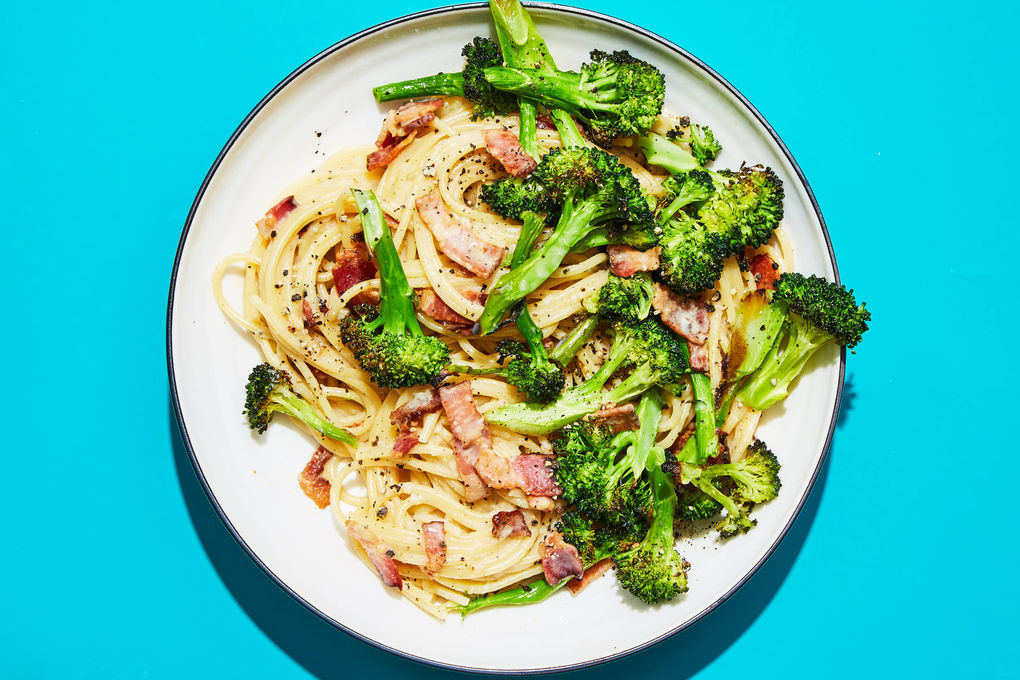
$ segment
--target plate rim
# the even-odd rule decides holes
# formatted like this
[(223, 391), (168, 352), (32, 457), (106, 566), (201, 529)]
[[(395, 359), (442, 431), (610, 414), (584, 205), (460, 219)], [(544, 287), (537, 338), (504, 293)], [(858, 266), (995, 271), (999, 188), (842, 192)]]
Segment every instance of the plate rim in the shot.
[[(173, 313), (177, 279), (185, 245), (198, 209), (213, 178), (227, 155), (255, 117), (288, 85), (315, 65), (345, 47), (381, 31), (406, 23), (444, 14), (488, 8), (488, 2), (478, 1), (427, 9), (405, 15), (368, 27), (329, 46), (297, 67), (260, 100), (233, 132), (218, 154), (202, 182), (189, 210), (176, 251), (169, 286), (166, 320), (166, 354), (170, 393), (178, 429), (197, 477), (210, 503), (227, 530), (249, 558), (285, 593), (330, 625), (373, 647), (425, 665), (444, 669), (493, 675), (529, 675), (580, 670), (627, 657), (665, 640), (692, 626), (714, 610), (746, 584), (776, 550), (798, 518), (813, 489), (830, 449), (840, 409), (846, 368), (846, 349), (841, 347), (836, 395), (823, 448), (803, 494), (786, 524), (760, 559), (725, 593), (682, 624), (658, 636), (622, 651), (576, 663), (529, 669), (497, 669), (472, 667), (422, 657), (375, 640), (334, 619), (298, 594), (269, 568), (239, 534), (225, 513), (204, 474), (189, 436), (178, 396), (173, 357)], [(773, 127), (739, 90), (699, 58), (671, 41), (649, 30), (621, 19), (588, 9), (553, 3), (521, 0), (526, 7), (593, 19), (630, 31), (655, 42), (696, 66), (736, 98), (765, 129), (787, 159), (804, 189), (820, 225), (835, 282), (840, 283), (838, 266), (826, 222), (811, 186), (793, 155)]]

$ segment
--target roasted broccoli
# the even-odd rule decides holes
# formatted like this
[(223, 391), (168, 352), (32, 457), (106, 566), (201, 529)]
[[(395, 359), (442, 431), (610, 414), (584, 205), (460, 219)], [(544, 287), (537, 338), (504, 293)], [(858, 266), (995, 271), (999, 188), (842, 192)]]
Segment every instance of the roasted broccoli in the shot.
[(730, 243), (727, 238), (710, 230), (682, 210), (662, 224), (659, 240), (660, 254), (659, 278), (671, 289), (681, 295), (692, 296), (713, 287), (722, 274), (725, 259), (730, 253)]
[(557, 224), (549, 238), (520, 265), (501, 277), (487, 298), (479, 323), (481, 333), (491, 332), (510, 309), (548, 278), (575, 244), (592, 230), (609, 220), (621, 220), (647, 225), (654, 224), (653, 216), (639, 183), (631, 172), (616, 156), (597, 149), (585, 147), (572, 147), (554, 150), (545, 156), (532, 175), (562, 207)]
[(450, 349), (439, 337), (424, 335), (415, 315), (415, 294), (408, 282), (380, 206), (372, 191), (354, 189), (353, 193), (361, 215), (363, 231), (366, 242), (378, 261), (380, 280), (380, 304), (378, 309), (364, 306), (340, 321), (341, 339), (378, 386), (392, 388), (429, 384), (448, 362)]
[(567, 72), (550, 69), (535, 69), (500, 67), (485, 68), (485, 78), (498, 89), (513, 93), (553, 109), (562, 109), (576, 116), (585, 126), (591, 139), (603, 146), (609, 146), (617, 135), (642, 134), (654, 124), (662, 109), (665, 87), (663, 74), (657, 68), (623, 51), (608, 53), (594, 49), (590, 54), (590, 62), (582, 65), (580, 72)]
[(565, 376), (562, 368), (548, 360), (547, 356), (537, 357), (528, 351), (527, 345), (516, 340), (504, 339), (497, 346), (500, 368), (470, 368), (459, 366), (449, 366), (446, 370), (452, 373), (463, 373), (471, 375), (499, 375), (521, 392), (527, 401), (545, 403), (554, 400), (562, 392), (565, 382)]
[(749, 513), (754, 504), (768, 501), (776, 497), (781, 486), (779, 475), (780, 465), (776, 457), (761, 440), (756, 440), (748, 449), (743, 458), (739, 462), (704, 465), (681, 461), (669, 461), (663, 465), (664, 472), (673, 474), (675, 480), (680, 486), (680, 493), (688, 507), (681, 511), (681, 517), (689, 519), (704, 519), (713, 505), (696, 492), (699, 491), (726, 510), (726, 516), (715, 525), (723, 538), (747, 531), (757, 523), (749, 517)]
[(466, 59), (465, 69), (459, 73), (442, 73), (389, 84), (374, 88), (373, 93), (377, 101), (384, 102), (402, 99), (441, 96), (464, 96), (474, 103), (474, 118), (481, 118), (508, 114), (516, 108), (516, 98), (512, 95), (496, 90), (485, 78), (484, 69), (488, 67), (501, 66), (503, 61), (499, 45), (487, 38), (477, 37), (463, 47), (462, 54)]
[(297, 419), (327, 437), (340, 441), (353, 447), (357, 446), (357, 439), (349, 432), (332, 424), (317, 412), (309, 402), (294, 392), (289, 374), (274, 367), (267, 363), (262, 363), (252, 369), (247, 381), (245, 404), (243, 413), (247, 416), (250, 427), (261, 434), (266, 430), (275, 412), (281, 412)]
[(779, 333), (762, 334), (754, 340), (747, 329), (740, 333), (748, 344), (747, 355), (760, 356), (768, 348), (758, 367), (749, 363), (743, 368), (749, 375), (735, 397), (751, 408), (763, 410), (787, 397), (791, 383), (800, 375), (809, 358), (822, 346), (830, 341), (849, 348), (856, 346), (867, 329), (870, 312), (854, 298), (853, 291), (817, 276), (806, 277), (797, 273), (783, 273), (776, 282), (771, 304), (786, 312), (786, 323)]
[(482, 186), (480, 197), (496, 214), (508, 219), (523, 221), (523, 214), (528, 211), (545, 215), (552, 221), (558, 216), (560, 205), (534, 176), (523, 179), (508, 177), (500, 179)]
[[(613, 343), (603, 365), (586, 381), (568, 389), (555, 401), (547, 405), (520, 403), (500, 407), (488, 412), (485, 417), (489, 422), (523, 434), (547, 434), (592, 413), (606, 404), (628, 402), (655, 386), (677, 393), (683, 389), (682, 379), (689, 371), (689, 352), (687, 343), (656, 319), (651, 317), (643, 321), (612, 324)], [(609, 390), (601, 389), (618, 369), (628, 365), (635, 367), (629, 375)]]
[(654, 295), (654, 283), (647, 272), (639, 272), (633, 276), (625, 278), (610, 273), (607, 282), (600, 288), (597, 296), (593, 296), (586, 304), (593, 313), (597, 312), (602, 318), (611, 322), (632, 321), (641, 321), (647, 318), (652, 309), (652, 299)]
[(689, 129), (689, 135), (688, 142), (692, 153), (698, 161), (703, 166), (709, 161), (714, 160), (722, 149), (721, 145), (717, 142), (711, 129), (707, 126), (692, 124)]

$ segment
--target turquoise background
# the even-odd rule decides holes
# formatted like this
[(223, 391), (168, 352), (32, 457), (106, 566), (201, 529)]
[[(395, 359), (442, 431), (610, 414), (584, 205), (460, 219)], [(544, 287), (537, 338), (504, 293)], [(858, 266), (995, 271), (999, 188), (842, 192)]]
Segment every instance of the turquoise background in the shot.
[[(817, 485), (785, 542), (742, 590), (694, 627), (647, 651), (574, 677), (734, 678), (799, 677), (1019, 677), (1015, 409), (1016, 363), (1007, 352), (1016, 329), (1016, 210), (1018, 15), (1013, 3), (767, 3), (736, 0), (720, 5), (585, 0), (584, 6), (643, 25), (689, 49), (738, 87), (776, 128), (802, 166), (825, 213), (842, 275), (874, 312), (873, 328), (849, 363), (840, 423)], [(181, 2), (172, 4), (21, 2), (5, 5), (0, 160), (4, 201), (1, 350), (9, 369), (3, 400), (3, 471), (0, 475), (0, 673), (1, 677), (449, 677), (453, 674), (382, 653), (330, 627), (295, 603), (250, 562), (221, 524), (196, 481), (172, 416), (165, 366), (165, 304), (180, 229), (202, 179), (230, 133), (267, 91), (309, 57), (347, 35), (392, 17), (428, 7), (428, 3), (263, 2)]]

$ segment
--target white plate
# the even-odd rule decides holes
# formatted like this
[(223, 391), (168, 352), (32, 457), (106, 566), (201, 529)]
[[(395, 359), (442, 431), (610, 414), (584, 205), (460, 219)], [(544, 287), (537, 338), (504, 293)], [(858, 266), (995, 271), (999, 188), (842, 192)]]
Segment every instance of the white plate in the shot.
[[(679, 545), (691, 563), (690, 592), (672, 603), (648, 608), (619, 590), (613, 578), (602, 579), (577, 598), (564, 591), (538, 606), (484, 610), (465, 618), (439, 623), (381, 585), (376, 575), (356, 559), (328, 512), (318, 511), (299, 490), (295, 477), (313, 450), (311, 441), (281, 421), (260, 438), (251, 435), (241, 414), (245, 376), (260, 358), (255, 346), (225, 320), (213, 300), (209, 278), (218, 259), (248, 249), (255, 223), (280, 189), (317, 166), (325, 153), (374, 140), (386, 107), (374, 104), (371, 87), (417, 75), (460, 69), (459, 48), (475, 36), (491, 34), (488, 8), (481, 3), (426, 11), (377, 26), (342, 41), (301, 66), (263, 100), (229, 140), (202, 185), (182, 235), (171, 284), (168, 314), (168, 358), (172, 393), (184, 441), (211, 500), (243, 548), (287, 592), (334, 625), (366, 641), (399, 654), (442, 666), (497, 672), (560, 670), (593, 664), (640, 649), (686, 627), (722, 602), (759, 567), (789, 529), (820, 468), (837, 415), (844, 357), (832, 346), (821, 352), (784, 405), (764, 423), (760, 433), (783, 462), (781, 497), (755, 511), (758, 528), (725, 544), (710, 535)], [(625, 49), (659, 66), (667, 76), (666, 108), (712, 125), (725, 147), (717, 166), (737, 165), (745, 159), (770, 165), (786, 183), (785, 225), (796, 247), (796, 270), (837, 279), (835, 261), (818, 207), (796, 163), (769, 125), (732, 86), (686, 52), (656, 35), (613, 18), (563, 6), (533, 5), (530, 11), (561, 66), (581, 64), (591, 48)], [(578, 631), (583, 634), (554, 635), (556, 644), (535, 644), (550, 639), (550, 631)]]

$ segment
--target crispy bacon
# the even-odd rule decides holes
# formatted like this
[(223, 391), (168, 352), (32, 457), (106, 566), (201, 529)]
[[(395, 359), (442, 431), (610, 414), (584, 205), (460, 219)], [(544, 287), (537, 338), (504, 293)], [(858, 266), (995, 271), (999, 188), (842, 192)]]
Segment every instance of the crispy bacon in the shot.
[(762, 253), (755, 256), (750, 262), (750, 271), (754, 276), (757, 290), (774, 290), (776, 281), (779, 277), (778, 265), (772, 259), (768, 254)]
[(444, 99), (432, 99), (418, 102), (408, 102), (398, 108), (394, 116), (393, 121), (397, 128), (397, 136), (407, 135), (412, 131), (431, 123), (435, 118), (435, 114), (442, 109), (445, 103)]
[(465, 485), (466, 499), (471, 502), (481, 499), (487, 494), (487, 487), (475, 468), (483, 452), (491, 453), (492, 447), (491, 434), (481, 414), (474, 403), (470, 381), (466, 381), (450, 386), (445, 386), (439, 389), (439, 395), (454, 437), (454, 448), (458, 470)]
[(607, 573), (612, 568), (613, 564), (612, 558), (606, 558), (597, 562), (585, 570), (581, 579), (573, 579), (566, 586), (571, 593), (576, 595), (593, 582), (597, 580)]
[(641, 271), (654, 271), (659, 269), (661, 248), (657, 246), (644, 251), (621, 245), (609, 245), (606, 250), (609, 256), (610, 271), (614, 274), (621, 277), (630, 277)]
[(428, 388), (417, 392), (406, 402), (392, 411), (390, 415), (390, 422), (398, 427), (400, 431), (408, 431), (412, 423), (419, 419), (424, 415), (436, 412), (443, 406), (438, 392), (434, 389)]
[(548, 457), (540, 454), (522, 454), (511, 459), (511, 466), (517, 478), (516, 487), (522, 489), (528, 496), (537, 496), (554, 497), (562, 493), (562, 489), (557, 484), (552, 470), (548, 465)]
[(440, 249), (452, 260), (482, 278), (489, 278), (501, 264), (505, 249), (501, 247), (483, 240), (468, 228), (464, 221), (446, 207), (437, 191), (433, 191), (416, 199), (416, 207), (423, 220), (435, 237)]
[(495, 538), (500, 539), (526, 537), (531, 536), (531, 532), (527, 525), (525, 518), (521, 510), (517, 509), (512, 511), (502, 511), (495, 513), (492, 517), (492, 534)]
[(523, 150), (517, 135), (504, 129), (494, 129), (485, 132), (484, 137), (487, 150), (504, 168), (509, 174), (515, 177), (525, 177), (531, 174), (537, 166), (537, 162)]
[(445, 564), (447, 547), (445, 540), (445, 524), (442, 520), (422, 523), (422, 531), (426, 560), (423, 570), (429, 577), (435, 577)]
[(354, 538), (364, 549), (370, 561), (377, 571), (381, 579), (386, 586), (402, 589), (402, 580), (393, 557), (393, 551), (389, 549), (375, 536), (364, 527), (351, 520), (347, 520), (346, 525), (350, 536)]
[(418, 308), (425, 314), (441, 322), (447, 327), (457, 332), (469, 333), (473, 327), (474, 322), (456, 312), (445, 303), (433, 289), (421, 289), (418, 293)]
[(412, 142), (417, 133), (414, 130), (409, 136), (405, 137), (399, 141), (392, 140), (390, 144), (379, 148), (366, 157), (366, 168), (369, 172), (388, 165), (395, 159), (404, 148)]
[(276, 236), (276, 227), (279, 221), (292, 211), (296, 207), (293, 194), (283, 199), (267, 211), (262, 219), (256, 222), (256, 227), (259, 232), (264, 238), (270, 239)]
[(695, 344), (704, 344), (707, 340), (710, 320), (707, 307), (692, 299), (679, 296), (661, 284), (656, 283), (652, 303), (653, 308), (660, 314), (663, 323), (677, 333)]
[(332, 453), (320, 446), (314, 453), (298, 477), (299, 487), (321, 510), (329, 505), (331, 485), (329, 481), (321, 477), (326, 462), (332, 457)]
[[(377, 268), (370, 255), (367, 246), (364, 242), (355, 242), (349, 247), (343, 248), (337, 253), (335, 265), (332, 270), (335, 291), (338, 296), (344, 293), (356, 284), (375, 278), (377, 272)], [(362, 293), (351, 300), (352, 304), (360, 304), (356, 301), (366, 293)]]
[(581, 578), (583, 574), (583, 566), (580, 556), (576, 547), (564, 541), (561, 534), (555, 532), (548, 535), (540, 550), (542, 565), (546, 581), (549, 585), (556, 586), (562, 579), (570, 577)]
[(631, 403), (617, 406), (604, 407), (594, 412), (591, 416), (592, 420), (601, 421), (601, 424), (607, 427), (615, 434), (619, 432), (639, 429), (639, 424), (635, 412), (635, 406)]
[(690, 355), (690, 365), (693, 371), (707, 374), (710, 370), (710, 364), (708, 348), (706, 344), (696, 344), (690, 341), (689, 345)]
[(541, 130), (556, 130), (555, 125), (551, 118), (546, 116), (540, 115), (536, 117), (536, 129)]
[(402, 457), (409, 453), (419, 442), (418, 431), (412, 430), (398, 435), (394, 442), (392, 449), (393, 453), (398, 457)]
[(307, 298), (303, 298), (302, 303), (303, 323), (305, 328), (314, 328), (316, 324), (315, 312), (313, 307)]

